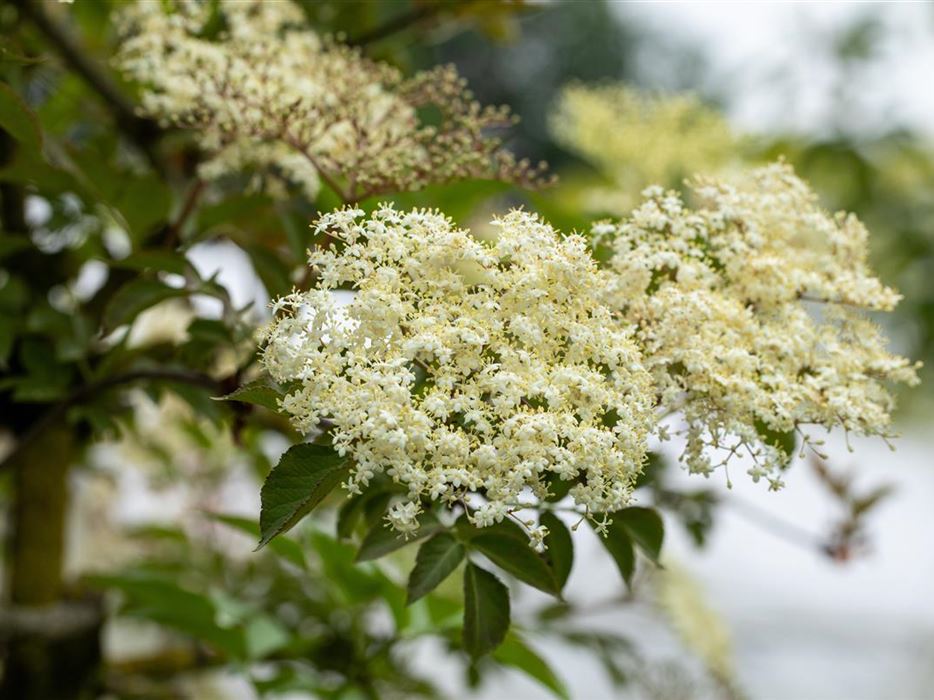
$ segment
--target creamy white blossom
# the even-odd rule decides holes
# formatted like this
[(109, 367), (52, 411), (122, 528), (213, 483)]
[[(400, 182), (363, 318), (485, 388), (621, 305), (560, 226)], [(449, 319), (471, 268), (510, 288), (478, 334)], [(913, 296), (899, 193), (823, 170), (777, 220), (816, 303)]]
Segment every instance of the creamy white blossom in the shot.
[[(541, 181), (543, 167), (516, 160), (488, 131), (514, 123), (507, 107), (480, 107), (452, 66), (442, 66), (407, 78), (391, 65), (366, 59), (359, 51), (310, 30), (303, 10), (288, 0), (220, 0), (216, 3), (193, 0), (130, 3), (120, 11), (122, 42), (115, 63), (143, 86), (143, 112), (160, 120), (197, 130), (201, 148), (211, 156), (201, 167), (202, 176), (211, 178), (253, 170), (259, 183), (274, 194), (284, 194), (283, 182), (296, 183), (313, 199), (323, 179), (347, 202), (383, 193), (416, 190), (428, 184), (468, 177), (504, 179), (531, 186)], [(436, 112), (435, 124), (424, 123), (420, 109)]]
[(816, 195), (783, 162), (755, 170), (736, 185), (699, 178), (691, 186), (701, 206), (690, 210), (678, 194), (655, 187), (646, 190), (644, 204), (615, 226), (603, 222), (592, 230), (597, 245), (607, 244), (612, 252), (604, 300), (622, 313), (624, 323), (636, 325), (641, 349), (655, 381), (661, 408), (681, 414), (687, 423), (684, 460), (693, 472), (707, 473), (727, 460), (714, 462), (712, 447), (753, 459), (752, 477), (767, 476), (774, 487), (780, 486), (780, 473), (791, 457), (785, 435), (796, 430), (806, 440), (805, 426), (840, 427), (863, 435), (888, 435), (893, 400), (886, 386), (892, 382), (916, 383), (916, 366), (886, 350), (886, 338), (863, 312), (892, 310), (900, 296), (874, 277), (867, 263), (867, 229), (851, 214), (830, 215), (819, 206)]
[[(490, 243), (481, 242), (436, 211), (418, 210), (402, 212), (384, 205), (371, 215), (349, 208), (323, 216), (314, 227), (333, 239), (331, 246), (309, 253), (317, 278), (313, 289), (276, 300), (277, 317), (267, 331), (263, 361), (274, 380), (299, 384), (281, 403), (299, 430), (307, 431), (326, 419), (331, 426), (334, 447), (352, 460), (351, 492), (359, 490), (380, 472), (407, 486), (409, 500), (392, 508), (388, 520), (403, 533), (414, 527), (421, 498), (453, 503), (473, 499), (475, 524), (490, 525), (548, 495), (547, 479), (577, 480), (570, 494), (586, 512), (611, 512), (627, 504), (645, 456), (647, 436), (654, 422), (652, 386), (630, 334), (597, 299), (601, 277), (583, 236), (563, 236), (531, 214), (516, 210), (492, 222), (498, 234)], [(349, 305), (337, 305), (333, 291), (342, 286), (356, 291)]]
[(659, 93), (646, 91), (620, 83), (589, 85), (573, 83), (564, 88), (550, 120), (551, 129), (557, 141), (593, 165), (611, 181), (611, 185), (586, 188), (581, 204), (590, 211), (621, 216), (629, 212), (638, 202), (638, 193), (648, 185), (678, 186), (684, 177), (734, 163), (742, 153), (742, 138), (734, 134), (723, 116), (690, 93)]

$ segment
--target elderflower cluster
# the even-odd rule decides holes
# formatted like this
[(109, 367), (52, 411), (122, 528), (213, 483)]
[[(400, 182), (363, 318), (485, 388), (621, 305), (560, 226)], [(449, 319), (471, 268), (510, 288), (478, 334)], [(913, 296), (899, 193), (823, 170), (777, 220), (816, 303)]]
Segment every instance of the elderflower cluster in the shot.
[(734, 159), (741, 144), (721, 115), (690, 94), (653, 94), (621, 84), (594, 86), (572, 84), (564, 88), (551, 121), (552, 132), (560, 143), (589, 162), (612, 180), (612, 186), (591, 188), (584, 203), (590, 211), (624, 215), (637, 203), (637, 193), (654, 182), (676, 187), (684, 177), (724, 165)]
[[(202, 176), (211, 178), (255, 168), (283, 180), (297, 184), (313, 199), (322, 179), (348, 202), (388, 192), (416, 190), (428, 184), (463, 178), (499, 178), (531, 186), (543, 182), (542, 167), (517, 160), (487, 131), (514, 123), (507, 108), (480, 107), (452, 67), (444, 66), (406, 78), (391, 66), (365, 59), (358, 51), (310, 31), (302, 9), (288, 0), (220, 0), (216, 3), (193, 0), (130, 3), (121, 12), (122, 45), (115, 62), (144, 87), (143, 109), (150, 116), (198, 131), (202, 149), (213, 157), (202, 167)], [(423, 111), (436, 112), (437, 123), (425, 124)]]
[(661, 408), (682, 414), (687, 426), (684, 460), (692, 472), (707, 473), (737, 454), (753, 460), (752, 477), (767, 477), (775, 489), (794, 449), (788, 445), (795, 432), (808, 441), (802, 426), (839, 427), (862, 434), (887, 436), (893, 400), (885, 385), (892, 382), (916, 383), (916, 366), (886, 350), (886, 338), (862, 312), (892, 310), (900, 297), (874, 277), (867, 265), (867, 229), (851, 214), (830, 215), (819, 207), (816, 195), (782, 162), (755, 170), (738, 186), (700, 178), (691, 185), (702, 206), (689, 210), (678, 194), (655, 187), (645, 190), (646, 201), (620, 224), (595, 224), (594, 237), (612, 250), (605, 300), (635, 326), (645, 361), (654, 378)]
[[(570, 494), (587, 512), (609, 512), (626, 505), (645, 456), (647, 436), (654, 423), (652, 386), (630, 335), (597, 300), (601, 275), (581, 235), (563, 237), (535, 216), (517, 210), (493, 221), (496, 239), (482, 243), (438, 212), (425, 210), (402, 212), (384, 205), (370, 216), (352, 207), (323, 216), (314, 227), (335, 242), (309, 254), (317, 276), (313, 289), (276, 300), (274, 320), (265, 333), (264, 365), (275, 380), (298, 386), (281, 403), (301, 432), (327, 421), (337, 450), (351, 458), (350, 491), (358, 491), (382, 471), (408, 488), (408, 500), (390, 509), (389, 523), (402, 533), (415, 530), (423, 499), (465, 503), (480, 491), (484, 499), (471, 513), (477, 526), (487, 526), (548, 495), (548, 480), (576, 480)], [(352, 301), (339, 306), (333, 291), (342, 287), (355, 289)]]

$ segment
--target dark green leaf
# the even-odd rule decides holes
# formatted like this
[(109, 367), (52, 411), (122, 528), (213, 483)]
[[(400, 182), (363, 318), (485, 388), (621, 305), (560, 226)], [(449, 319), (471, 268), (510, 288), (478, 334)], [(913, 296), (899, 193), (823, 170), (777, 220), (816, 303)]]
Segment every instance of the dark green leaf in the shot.
[(349, 467), (344, 459), (329, 447), (312, 444), (300, 444), (292, 447), (285, 453), (264, 482), (261, 492), (260, 540), (258, 548), (262, 547), (274, 537), (288, 530), (318, 505), (349, 473)]
[(18, 142), (32, 151), (40, 151), (42, 144), (42, 135), (35, 117), (17, 93), (5, 83), (0, 83), (0, 127), (8, 133)]
[(549, 502), (558, 502), (567, 496), (570, 490), (579, 481), (576, 479), (565, 480), (552, 473), (547, 481), (549, 493), (547, 500)]
[(374, 560), (386, 555), (414, 541), (420, 540), (444, 528), (432, 513), (424, 513), (419, 518), (420, 528), (413, 534), (409, 534), (408, 539), (388, 526), (381, 520), (375, 522), (364, 538), (356, 557), (357, 562)]
[(433, 590), (456, 569), (465, 556), (465, 547), (448, 533), (441, 532), (435, 535), (421, 546), (418, 552), (415, 565), (410, 574), (407, 587), (407, 605), (412, 603)]
[(229, 400), (258, 405), (273, 411), (279, 411), (278, 401), (282, 396), (280, 392), (264, 380), (258, 380), (242, 386), (231, 393), (218, 398), (218, 400)]
[(338, 513), (337, 530), (338, 537), (342, 539), (349, 539), (358, 525), (362, 522), (367, 531), (382, 519), (392, 495), (392, 483), (387, 480), (382, 480), (377, 479), (372, 480), (365, 492), (349, 499), (342, 505)]
[(790, 463), (795, 453), (797, 444), (797, 438), (794, 430), (783, 432), (776, 431), (768, 427), (763, 421), (756, 419), (754, 423), (757, 432), (763, 443), (777, 448), (784, 453)]
[(554, 514), (550, 512), (544, 512), (540, 519), (540, 524), (548, 528), (549, 533), (544, 540), (546, 547), (545, 557), (553, 571), (560, 591), (564, 587), (570, 574), (573, 562), (573, 540), (567, 526)]
[(611, 556), (627, 586), (631, 584), (632, 579), (635, 569), (635, 553), (633, 543), (626, 529), (620, 524), (614, 520), (607, 528), (606, 534), (596, 533), (601, 543)]
[(614, 524), (623, 528), (635, 543), (654, 563), (658, 563), (664, 536), (664, 525), (661, 517), (657, 511), (649, 508), (635, 507), (630, 507), (612, 514)]
[(495, 649), (504, 640), (510, 624), (510, 609), (509, 592), (506, 586), (491, 573), (480, 568), (469, 562), (464, 571), (464, 605), (463, 646), (471, 656), (478, 657)]
[(289, 293), (293, 286), (293, 282), (291, 278), (289, 268), (273, 250), (256, 245), (252, 245), (246, 249), (255, 270), (270, 297), (276, 297)]
[(531, 549), (527, 536), (524, 540), (492, 533), (479, 535), (470, 540), (469, 546), (480, 552), (499, 567), (527, 584), (552, 595), (560, 595), (560, 590), (555, 573), (541, 556)]
[(168, 251), (161, 251), (150, 250), (135, 253), (123, 259), (114, 261), (110, 264), (114, 267), (142, 271), (150, 270), (167, 272), (180, 275), (184, 275), (193, 269), (184, 254)]
[(29, 238), (9, 235), (0, 235), (0, 260), (10, 255), (26, 249), (30, 248), (31, 244)]
[(136, 279), (126, 284), (117, 291), (108, 303), (104, 313), (104, 327), (106, 331), (111, 331), (122, 325), (130, 323), (142, 312), (158, 303), (168, 299), (183, 296), (187, 294), (186, 290), (168, 286), (156, 280), (146, 279)]
[(547, 662), (514, 633), (510, 633), (499, 647), (493, 652), (493, 657), (502, 664), (519, 669), (551, 690), (558, 697), (568, 700), (570, 696), (564, 683), (554, 672)]

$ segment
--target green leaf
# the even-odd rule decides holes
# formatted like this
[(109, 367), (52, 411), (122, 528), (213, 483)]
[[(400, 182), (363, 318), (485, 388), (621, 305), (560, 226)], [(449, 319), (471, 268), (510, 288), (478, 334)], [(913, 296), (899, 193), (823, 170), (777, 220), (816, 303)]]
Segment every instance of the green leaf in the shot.
[(419, 518), (420, 528), (413, 534), (409, 534), (408, 539), (388, 526), (381, 520), (375, 522), (364, 538), (356, 557), (357, 562), (374, 560), (401, 548), (410, 543), (424, 538), (437, 532), (444, 528), (432, 513), (424, 513)]
[[(293, 539), (285, 538), (274, 538), (269, 545), (270, 549), (281, 558), (302, 569), (306, 568), (306, 562), (303, 550), (300, 544)], [(208, 516), (216, 521), (235, 529), (257, 540), (260, 535), (260, 528), (254, 520), (239, 516), (212, 513)]]
[(183, 296), (187, 294), (186, 289), (173, 288), (156, 280), (146, 279), (136, 279), (122, 286), (113, 296), (104, 311), (104, 327), (106, 331), (111, 331), (122, 325), (130, 323), (142, 312), (160, 302), (172, 298)]
[(493, 652), (493, 658), (505, 665), (517, 668), (549, 689), (557, 696), (565, 700), (569, 700), (570, 696), (564, 683), (555, 673), (546, 661), (532, 649), (516, 634), (510, 633), (499, 647)]
[(607, 526), (607, 530), (605, 535), (598, 532), (597, 535), (601, 543), (611, 556), (627, 586), (631, 585), (632, 579), (635, 569), (635, 550), (631, 539), (625, 528), (615, 520)]
[(377, 479), (371, 481), (366, 491), (345, 501), (339, 510), (337, 524), (337, 536), (341, 539), (350, 539), (358, 525), (362, 522), (367, 531), (382, 519), (393, 493), (393, 485), (391, 481)]
[(658, 564), (664, 537), (664, 526), (662, 518), (656, 510), (642, 507), (630, 507), (612, 514), (614, 523), (623, 528), (635, 543), (654, 563)]
[(0, 259), (1, 259), (31, 247), (31, 243), (29, 239), (24, 237), (9, 235), (0, 235)]
[(508, 588), (494, 575), (469, 562), (464, 571), (464, 605), (463, 646), (471, 656), (478, 657), (491, 651), (501, 644), (505, 637), (510, 624), (510, 605)]
[(540, 519), (540, 524), (548, 528), (549, 533), (545, 538), (544, 543), (546, 547), (545, 557), (554, 573), (555, 578), (558, 584), (559, 590), (563, 589), (571, 572), (573, 561), (573, 540), (567, 526), (554, 513), (544, 512)]
[(176, 630), (208, 644), (235, 658), (243, 658), (245, 650), (242, 630), (236, 627), (226, 628), (218, 624), (218, 609), (211, 597), (181, 587), (173, 580), (154, 574), (142, 572), (118, 576), (103, 576), (92, 579), (96, 583), (120, 590), (127, 597), (124, 613), (149, 620)]
[(18, 142), (32, 151), (40, 151), (42, 146), (42, 136), (36, 117), (16, 92), (5, 83), (0, 83), (0, 127), (8, 133)]
[(168, 251), (149, 250), (135, 253), (125, 258), (110, 262), (113, 267), (143, 271), (149, 270), (162, 271), (180, 275), (184, 275), (193, 270), (185, 254)]
[(421, 546), (418, 552), (415, 565), (410, 574), (407, 587), (407, 601), (409, 605), (433, 590), (454, 571), (464, 558), (466, 550), (462, 544), (449, 534), (443, 532), (435, 535)]
[(250, 258), (257, 275), (265, 287), (268, 294), (271, 298), (288, 294), (293, 286), (289, 268), (275, 252), (267, 248), (257, 245), (246, 246), (246, 251)]
[(555, 573), (541, 556), (530, 547), (528, 538), (524, 536), (521, 540), (515, 537), (492, 533), (479, 535), (470, 540), (469, 546), (480, 552), (500, 568), (526, 583), (544, 592), (554, 595), (560, 595), (560, 589)]
[(274, 618), (268, 615), (257, 615), (246, 622), (243, 631), (245, 651), (248, 658), (253, 659), (261, 659), (276, 651), (281, 649), (289, 644), (290, 638), (288, 630)]
[(776, 431), (767, 426), (764, 421), (757, 419), (753, 422), (757, 432), (763, 443), (779, 449), (787, 457), (789, 464), (795, 453), (797, 445), (797, 436), (794, 430), (783, 432)]
[(242, 386), (229, 394), (217, 398), (217, 400), (229, 400), (261, 406), (275, 412), (279, 410), (279, 401), (282, 396), (280, 392), (269, 384), (266, 380), (258, 380)]
[(290, 529), (302, 518), (314, 509), (349, 473), (349, 465), (331, 447), (307, 443), (293, 446), (283, 456), (268, 476), (261, 489), (260, 539), (257, 549), (263, 547), (274, 537)]

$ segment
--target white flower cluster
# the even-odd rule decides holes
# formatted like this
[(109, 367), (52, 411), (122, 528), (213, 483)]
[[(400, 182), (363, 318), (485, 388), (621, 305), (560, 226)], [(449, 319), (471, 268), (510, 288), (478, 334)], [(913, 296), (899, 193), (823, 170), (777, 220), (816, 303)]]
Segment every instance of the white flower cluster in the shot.
[[(890, 382), (916, 383), (916, 366), (885, 350), (885, 339), (862, 311), (890, 311), (900, 297), (873, 276), (867, 265), (867, 230), (853, 215), (830, 215), (820, 208), (815, 194), (782, 162), (755, 170), (738, 186), (698, 179), (691, 185), (702, 206), (689, 210), (677, 194), (650, 187), (644, 203), (620, 224), (598, 223), (593, 230), (597, 244), (607, 242), (612, 251), (605, 300), (635, 327), (647, 368), (653, 373), (662, 409), (682, 414), (687, 424), (684, 460), (692, 472), (707, 473), (738, 453), (753, 460), (752, 477), (768, 477), (773, 487), (781, 486), (780, 473), (790, 458), (787, 434), (794, 430), (805, 440), (804, 426), (840, 427), (863, 435), (887, 435), (893, 399), (885, 387)], [(727, 451), (723, 462), (714, 463), (712, 447)]]
[[(346, 202), (388, 192), (410, 191), (429, 184), (466, 177), (497, 178), (532, 185), (540, 181), (542, 168), (517, 160), (486, 131), (513, 123), (507, 108), (482, 107), (471, 98), (463, 81), (451, 67), (441, 67), (407, 79), (391, 66), (365, 59), (358, 51), (318, 35), (308, 27), (303, 10), (288, 0), (221, 0), (215, 3), (196, 0), (129, 3), (121, 12), (122, 41), (116, 64), (144, 86), (143, 110), (157, 119), (198, 130), (201, 147), (213, 157), (202, 166), (202, 176), (212, 178), (256, 167), (280, 179), (266, 179), (264, 186), (274, 193), (283, 191), (282, 182), (295, 182), (313, 199), (322, 179)], [(430, 107), (440, 115), (439, 124), (423, 124), (419, 110)]]
[[(610, 512), (626, 505), (645, 456), (647, 436), (654, 424), (654, 392), (630, 334), (598, 300), (601, 275), (582, 236), (562, 236), (534, 216), (518, 210), (492, 222), (498, 236), (488, 244), (478, 240), (436, 211), (401, 212), (385, 205), (371, 215), (349, 208), (323, 216), (315, 228), (335, 240), (328, 248), (311, 252), (310, 261), (318, 275), (314, 289), (275, 301), (275, 318), (265, 335), (264, 364), (274, 379), (301, 385), (281, 403), (300, 430), (307, 431), (326, 419), (332, 426), (334, 446), (352, 459), (353, 471), (348, 487), (361, 490), (376, 473), (384, 472), (408, 487), (409, 500), (390, 509), (389, 522), (402, 533), (416, 528), (423, 496), (453, 504), (483, 492), (472, 517), (478, 526), (487, 526), (548, 495), (549, 479), (576, 480), (570, 495), (587, 512)], [(335, 302), (334, 289), (353, 287), (353, 301), (342, 307)]]
[(723, 116), (691, 94), (669, 94), (648, 92), (620, 83), (588, 85), (574, 83), (564, 88), (550, 120), (551, 129), (557, 141), (589, 162), (613, 182), (610, 187), (595, 187), (587, 190), (584, 205), (590, 211), (621, 216), (629, 212), (638, 202), (638, 192), (652, 183), (676, 188), (685, 177), (733, 162), (741, 150), (741, 140), (733, 134)]

